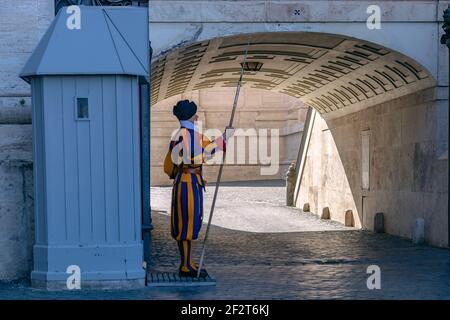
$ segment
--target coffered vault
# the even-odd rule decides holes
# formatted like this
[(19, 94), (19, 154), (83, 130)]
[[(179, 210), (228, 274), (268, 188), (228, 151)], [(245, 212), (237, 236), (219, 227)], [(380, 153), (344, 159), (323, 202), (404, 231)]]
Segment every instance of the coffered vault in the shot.
[(259, 72), (245, 72), (243, 86), (280, 92), (297, 98), (307, 105), (314, 107), (325, 119), (333, 118), (357, 111), (413, 92), (432, 87), (436, 82), (426, 69), (412, 59), (395, 51), (367, 41), (331, 34), (307, 32), (271, 32), (224, 37), (194, 43), (174, 49), (152, 62), (152, 87), (151, 96), (153, 104), (175, 95), (199, 89), (219, 87), (235, 87), (239, 76), (240, 64), (243, 60), (248, 45), (248, 61), (257, 61), (264, 64)]

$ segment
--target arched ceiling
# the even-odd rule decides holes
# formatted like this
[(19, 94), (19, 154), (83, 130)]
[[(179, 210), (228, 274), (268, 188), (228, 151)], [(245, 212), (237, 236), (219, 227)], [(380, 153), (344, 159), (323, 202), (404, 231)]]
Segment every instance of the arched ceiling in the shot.
[(249, 41), (247, 61), (260, 61), (263, 65), (259, 72), (248, 72), (244, 74), (243, 86), (275, 91), (292, 96), (317, 109), (323, 116), (338, 115), (349, 113), (416, 91), (434, 86), (433, 77), (420, 65), (406, 56), (378, 45), (361, 40), (336, 35), (302, 32), (278, 32), (276, 33), (261, 33), (212, 39), (177, 48), (158, 58), (152, 62), (152, 81), (151, 98), (152, 104), (178, 94), (200, 89), (219, 87), (235, 87), (240, 73), (240, 64), (244, 59), (245, 52)]

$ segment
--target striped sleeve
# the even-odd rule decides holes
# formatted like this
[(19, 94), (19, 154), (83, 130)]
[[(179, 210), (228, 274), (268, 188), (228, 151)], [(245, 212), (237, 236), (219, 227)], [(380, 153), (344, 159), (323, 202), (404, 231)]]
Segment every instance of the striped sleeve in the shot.
[(214, 157), (215, 153), (221, 151), (225, 152), (226, 150), (226, 145), (225, 141), (222, 136), (219, 137), (211, 141), (209, 138), (203, 135), (203, 142), (202, 142), (205, 161), (206, 161)]

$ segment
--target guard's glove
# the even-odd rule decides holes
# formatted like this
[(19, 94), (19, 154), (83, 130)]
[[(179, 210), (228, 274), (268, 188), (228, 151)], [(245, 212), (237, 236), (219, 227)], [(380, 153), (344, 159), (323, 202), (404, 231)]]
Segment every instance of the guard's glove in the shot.
[(232, 127), (226, 127), (225, 131), (222, 136), (224, 137), (222, 138), (226, 141), (234, 135), (235, 129)]

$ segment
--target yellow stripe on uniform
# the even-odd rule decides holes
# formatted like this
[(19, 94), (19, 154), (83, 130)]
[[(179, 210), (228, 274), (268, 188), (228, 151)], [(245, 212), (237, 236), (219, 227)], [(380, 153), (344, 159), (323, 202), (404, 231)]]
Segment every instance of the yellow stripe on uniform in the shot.
[(182, 230), (182, 214), (181, 195), (181, 190), (182, 184), (183, 183), (179, 182), (177, 188), (178, 188), (177, 195), (177, 203), (178, 211), (177, 209), (178, 219), (178, 232), (176, 236), (177, 240), (181, 238)]

